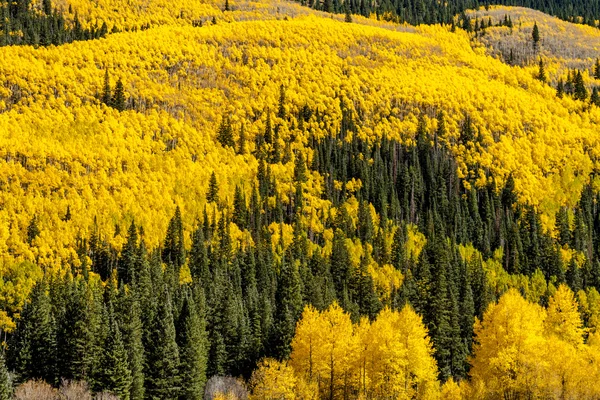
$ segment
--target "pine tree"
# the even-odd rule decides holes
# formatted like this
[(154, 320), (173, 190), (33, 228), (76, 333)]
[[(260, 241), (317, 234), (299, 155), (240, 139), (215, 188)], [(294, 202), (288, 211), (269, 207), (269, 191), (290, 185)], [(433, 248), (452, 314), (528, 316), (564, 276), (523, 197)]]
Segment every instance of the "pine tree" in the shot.
[(27, 242), (31, 245), (32, 245), (34, 240), (39, 236), (41, 232), (38, 225), (38, 219), (37, 215), (34, 215), (30, 221), (30, 222), (27, 228)]
[(544, 63), (541, 57), (540, 56), (539, 62), (539, 66), (538, 70), (537, 79), (545, 83), (547, 79), (545, 70)]
[(177, 340), (180, 349), (181, 359), (181, 392), (179, 398), (187, 400), (199, 400), (203, 399), (206, 376), (208, 345), (203, 314), (204, 310), (199, 308), (195, 303), (192, 297), (189, 293), (184, 295), (183, 305), (179, 316)]
[(233, 135), (233, 130), (230, 121), (228, 117), (224, 117), (222, 120), (218, 130), (217, 139), (220, 144), (224, 147), (228, 146), (229, 147), (234, 148), (235, 145)]
[(595, 64), (594, 67), (594, 71), (593, 75), (595, 79), (600, 79), (600, 59), (597, 59)]
[(238, 144), (238, 150), (237, 154), (243, 155), (246, 154), (247, 149), (246, 148), (246, 138), (244, 125), (242, 125), (240, 132)]
[(537, 22), (534, 22), (534, 26), (532, 32), (532, 36), (534, 50), (535, 48), (536, 50), (540, 41), (540, 34), (539, 29), (537, 25)]
[(556, 96), (559, 98), (563, 98), (565, 91), (564, 83), (561, 77), (558, 82), (556, 92)]
[(587, 99), (588, 93), (584, 83), (583, 78), (581, 71), (577, 71), (575, 75), (574, 84), (574, 98), (577, 100), (585, 101)]
[(178, 278), (179, 267), (180, 269), (185, 263), (185, 246), (183, 234), (183, 227), (181, 213), (179, 206), (177, 206), (174, 214), (169, 223), (162, 252), (162, 258), (163, 262), (174, 266)]
[(104, 85), (103, 90), (102, 101), (105, 105), (110, 106), (112, 106), (112, 99), (113, 99), (108, 68), (105, 70)]
[(352, 23), (353, 21), (351, 12), (349, 7), (346, 4), (345, 9), (345, 22), (348, 23)]
[(126, 284), (132, 282), (135, 273), (135, 269), (138, 263), (138, 232), (134, 222), (132, 222), (129, 228), (128, 233), (127, 240), (123, 248), (117, 267), (118, 276), (119, 280)]
[(285, 86), (282, 84), (280, 87), (280, 91), (278, 108), (278, 112), (277, 117), (281, 119), (285, 119), (286, 117), (285, 103), (286, 101)]
[(229, 0), (225, 0), (224, 11), (230, 11), (230, 9)]
[(131, 375), (130, 400), (143, 400), (145, 392), (144, 383), (144, 363), (143, 328), (140, 304), (137, 295), (133, 295), (131, 300), (127, 302), (127, 309), (123, 310), (126, 315), (127, 321), (123, 328), (123, 341), (128, 353), (128, 363)]
[(218, 197), (218, 186), (216, 176), (214, 172), (212, 172), (209, 182), (208, 190), (207, 193), (206, 198), (207, 202), (218, 202), (219, 198)]
[(111, 106), (120, 112), (125, 110), (126, 106), (125, 99), (124, 86), (121, 79), (119, 79), (116, 84), (112, 100), (111, 101)]
[(176, 399), (180, 392), (180, 359), (178, 347), (176, 341), (176, 335), (173, 317), (171, 297), (166, 285), (165, 285), (162, 291), (157, 314), (152, 322), (152, 330), (151, 341), (146, 346), (147, 354), (145, 374), (146, 380), (146, 394), (147, 398), (159, 400), (164, 399)]
[(590, 99), (591, 104), (596, 106), (599, 107), (600, 107), (600, 97), (598, 89), (598, 87), (594, 87), (592, 91), (592, 93)]
[(10, 346), (10, 366), (17, 374), (17, 380), (21, 382), (31, 379), (42, 379), (48, 382), (56, 383), (56, 333), (55, 320), (52, 313), (50, 299), (47, 293), (48, 286), (44, 280), (34, 286), (28, 303), (23, 308), (20, 320)]
[(129, 400), (132, 381), (131, 371), (128, 364), (128, 356), (122, 340), (121, 332), (118, 326), (114, 313), (113, 307), (110, 302), (105, 309), (107, 329), (108, 334), (103, 347), (103, 358), (101, 366), (102, 370), (102, 388), (116, 395), (123, 400)]

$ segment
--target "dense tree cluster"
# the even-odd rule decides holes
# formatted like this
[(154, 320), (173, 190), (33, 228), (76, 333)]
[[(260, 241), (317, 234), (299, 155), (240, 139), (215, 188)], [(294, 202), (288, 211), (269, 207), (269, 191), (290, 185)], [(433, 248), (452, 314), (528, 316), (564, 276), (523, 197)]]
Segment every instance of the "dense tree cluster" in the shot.
[(75, 15), (72, 23), (67, 21), (62, 12), (54, 8), (50, 0), (43, 0), (40, 7), (33, 5), (30, 0), (17, 0), (15, 1), (0, 1), (0, 10), (0, 46), (11, 45), (58, 45), (79, 40), (86, 40), (104, 37), (109, 31), (106, 23), (88, 28), (83, 28)]
[(507, 0), (487, 1), (475, 0), (438, 2), (434, 0), (394, 0), (382, 2), (377, 2), (370, 0), (297, 0), (303, 5), (327, 12), (334, 13), (344, 13), (347, 9), (353, 14), (359, 14), (368, 17), (373, 13), (384, 19), (399, 22), (406, 22), (412, 25), (427, 24), (452, 24), (456, 16), (470, 9), (477, 9), (482, 6), (488, 7), (492, 5), (520, 6), (535, 9), (562, 19), (574, 22), (582, 22), (596, 27), (600, 14), (600, 3), (596, 0), (585, 0), (574, 2), (559, 0), (550, 1), (534, 0)]

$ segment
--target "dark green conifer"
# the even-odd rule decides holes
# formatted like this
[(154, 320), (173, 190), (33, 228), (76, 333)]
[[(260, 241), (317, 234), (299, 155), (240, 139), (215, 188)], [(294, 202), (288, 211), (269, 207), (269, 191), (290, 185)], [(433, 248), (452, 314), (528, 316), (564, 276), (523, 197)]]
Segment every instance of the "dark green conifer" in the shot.
[(537, 25), (537, 22), (534, 22), (534, 26), (532, 32), (532, 36), (534, 50), (535, 48), (536, 50), (540, 41), (540, 34), (539, 29)]
[(560, 78), (557, 84), (556, 94), (558, 98), (563, 98), (565, 91), (564, 83), (562, 79), (563, 78)]
[(184, 297), (182, 309), (179, 316), (177, 339), (180, 351), (181, 367), (181, 392), (179, 398), (187, 400), (203, 400), (206, 377), (208, 345), (205, 327), (204, 314), (204, 310), (198, 307), (189, 293), (185, 293)]
[(132, 381), (131, 371), (129, 368), (127, 352), (123, 343), (121, 332), (114, 314), (113, 306), (110, 302), (106, 308), (105, 322), (107, 331), (106, 341), (104, 342), (103, 351), (102, 363), (100, 367), (102, 371), (102, 388), (107, 391), (114, 394), (123, 400), (129, 400)]
[(171, 296), (166, 284), (160, 294), (160, 301), (158, 307), (158, 312), (152, 322), (152, 329), (151, 342), (147, 343), (147, 353), (145, 374), (146, 382), (146, 397), (153, 399), (177, 399), (181, 391), (180, 378), (180, 359), (179, 350), (176, 341), (176, 335), (174, 323)]
[(41, 233), (39, 226), (38, 225), (38, 219), (37, 215), (34, 215), (30, 221), (30, 222), (27, 228), (27, 241), (31, 246), (33, 242)]
[(229, 147), (234, 148), (235, 145), (233, 135), (233, 130), (230, 121), (228, 117), (224, 117), (222, 120), (218, 130), (217, 139), (220, 144), (224, 147)]
[(216, 176), (214, 172), (212, 172), (209, 182), (208, 189), (206, 197), (207, 202), (218, 202), (219, 198), (218, 197), (218, 186)]
[(116, 84), (112, 100), (111, 101), (111, 106), (119, 111), (124, 111), (126, 107), (125, 98), (124, 87), (123, 83), (121, 79), (119, 79)]
[(540, 56), (538, 66), (538, 70), (537, 79), (545, 83), (547, 79), (545, 70), (544, 63), (541, 57)]

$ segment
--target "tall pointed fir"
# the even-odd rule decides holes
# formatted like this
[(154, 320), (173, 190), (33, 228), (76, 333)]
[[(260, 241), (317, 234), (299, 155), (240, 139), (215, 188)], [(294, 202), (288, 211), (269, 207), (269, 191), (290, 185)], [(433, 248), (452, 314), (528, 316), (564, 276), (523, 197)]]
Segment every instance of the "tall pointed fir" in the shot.
[(9, 365), (17, 373), (17, 382), (23, 382), (29, 379), (42, 379), (50, 383), (57, 383), (55, 363), (56, 357), (56, 324), (52, 313), (50, 300), (47, 291), (47, 282), (43, 280), (34, 286), (29, 301), (22, 310), (21, 317), (9, 346)]
[(132, 381), (131, 370), (129, 369), (128, 356), (122, 339), (121, 332), (115, 317), (112, 303), (108, 303), (105, 310), (105, 322), (107, 325), (107, 333), (106, 340), (103, 347), (103, 355), (101, 367), (102, 369), (102, 388), (107, 391), (116, 395), (120, 400), (130, 400), (130, 392)]
[(152, 341), (147, 344), (147, 353), (145, 374), (146, 382), (146, 394), (147, 398), (156, 400), (169, 399), (176, 399), (181, 391), (180, 380), (180, 359), (179, 350), (176, 341), (176, 334), (173, 316), (171, 296), (166, 285), (162, 289), (158, 310), (152, 325)]
[[(197, 306), (190, 292), (184, 294), (183, 306), (179, 316), (177, 334), (177, 340), (180, 351), (181, 392), (179, 398), (183, 400), (202, 400), (204, 393), (204, 389), (206, 382), (206, 376), (208, 348), (204, 317), (204, 309)], [(204, 296), (202, 290), (200, 296)]]

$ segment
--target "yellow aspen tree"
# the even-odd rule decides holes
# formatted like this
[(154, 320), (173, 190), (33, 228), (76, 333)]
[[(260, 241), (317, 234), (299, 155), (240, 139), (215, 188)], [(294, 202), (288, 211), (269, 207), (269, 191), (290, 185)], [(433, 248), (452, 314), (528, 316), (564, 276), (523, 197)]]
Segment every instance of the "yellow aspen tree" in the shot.
[(577, 347), (583, 344), (583, 335), (584, 331), (580, 313), (579, 314), (578, 305), (573, 292), (565, 284), (561, 284), (553, 296), (550, 297), (548, 305), (545, 326), (546, 333), (550, 336), (556, 336), (557, 338)]
[(285, 362), (281, 362), (274, 359), (264, 359), (259, 363), (258, 367), (253, 373), (250, 382), (252, 393), (249, 400), (292, 400), (296, 399), (295, 390), (297, 383), (297, 379), (294, 373), (294, 369)]
[(484, 391), (483, 395), (492, 398), (518, 398), (524, 396), (534, 397), (541, 393), (545, 378), (544, 374), (547, 369), (547, 362), (545, 358), (547, 341), (543, 335), (545, 312), (539, 305), (527, 302), (515, 289), (511, 289), (501, 297), (498, 303), (490, 305), (483, 317), (483, 321), (476, 321), (475, 328), (476, 339), (473, 353), (471, 375), (474, 386)]

